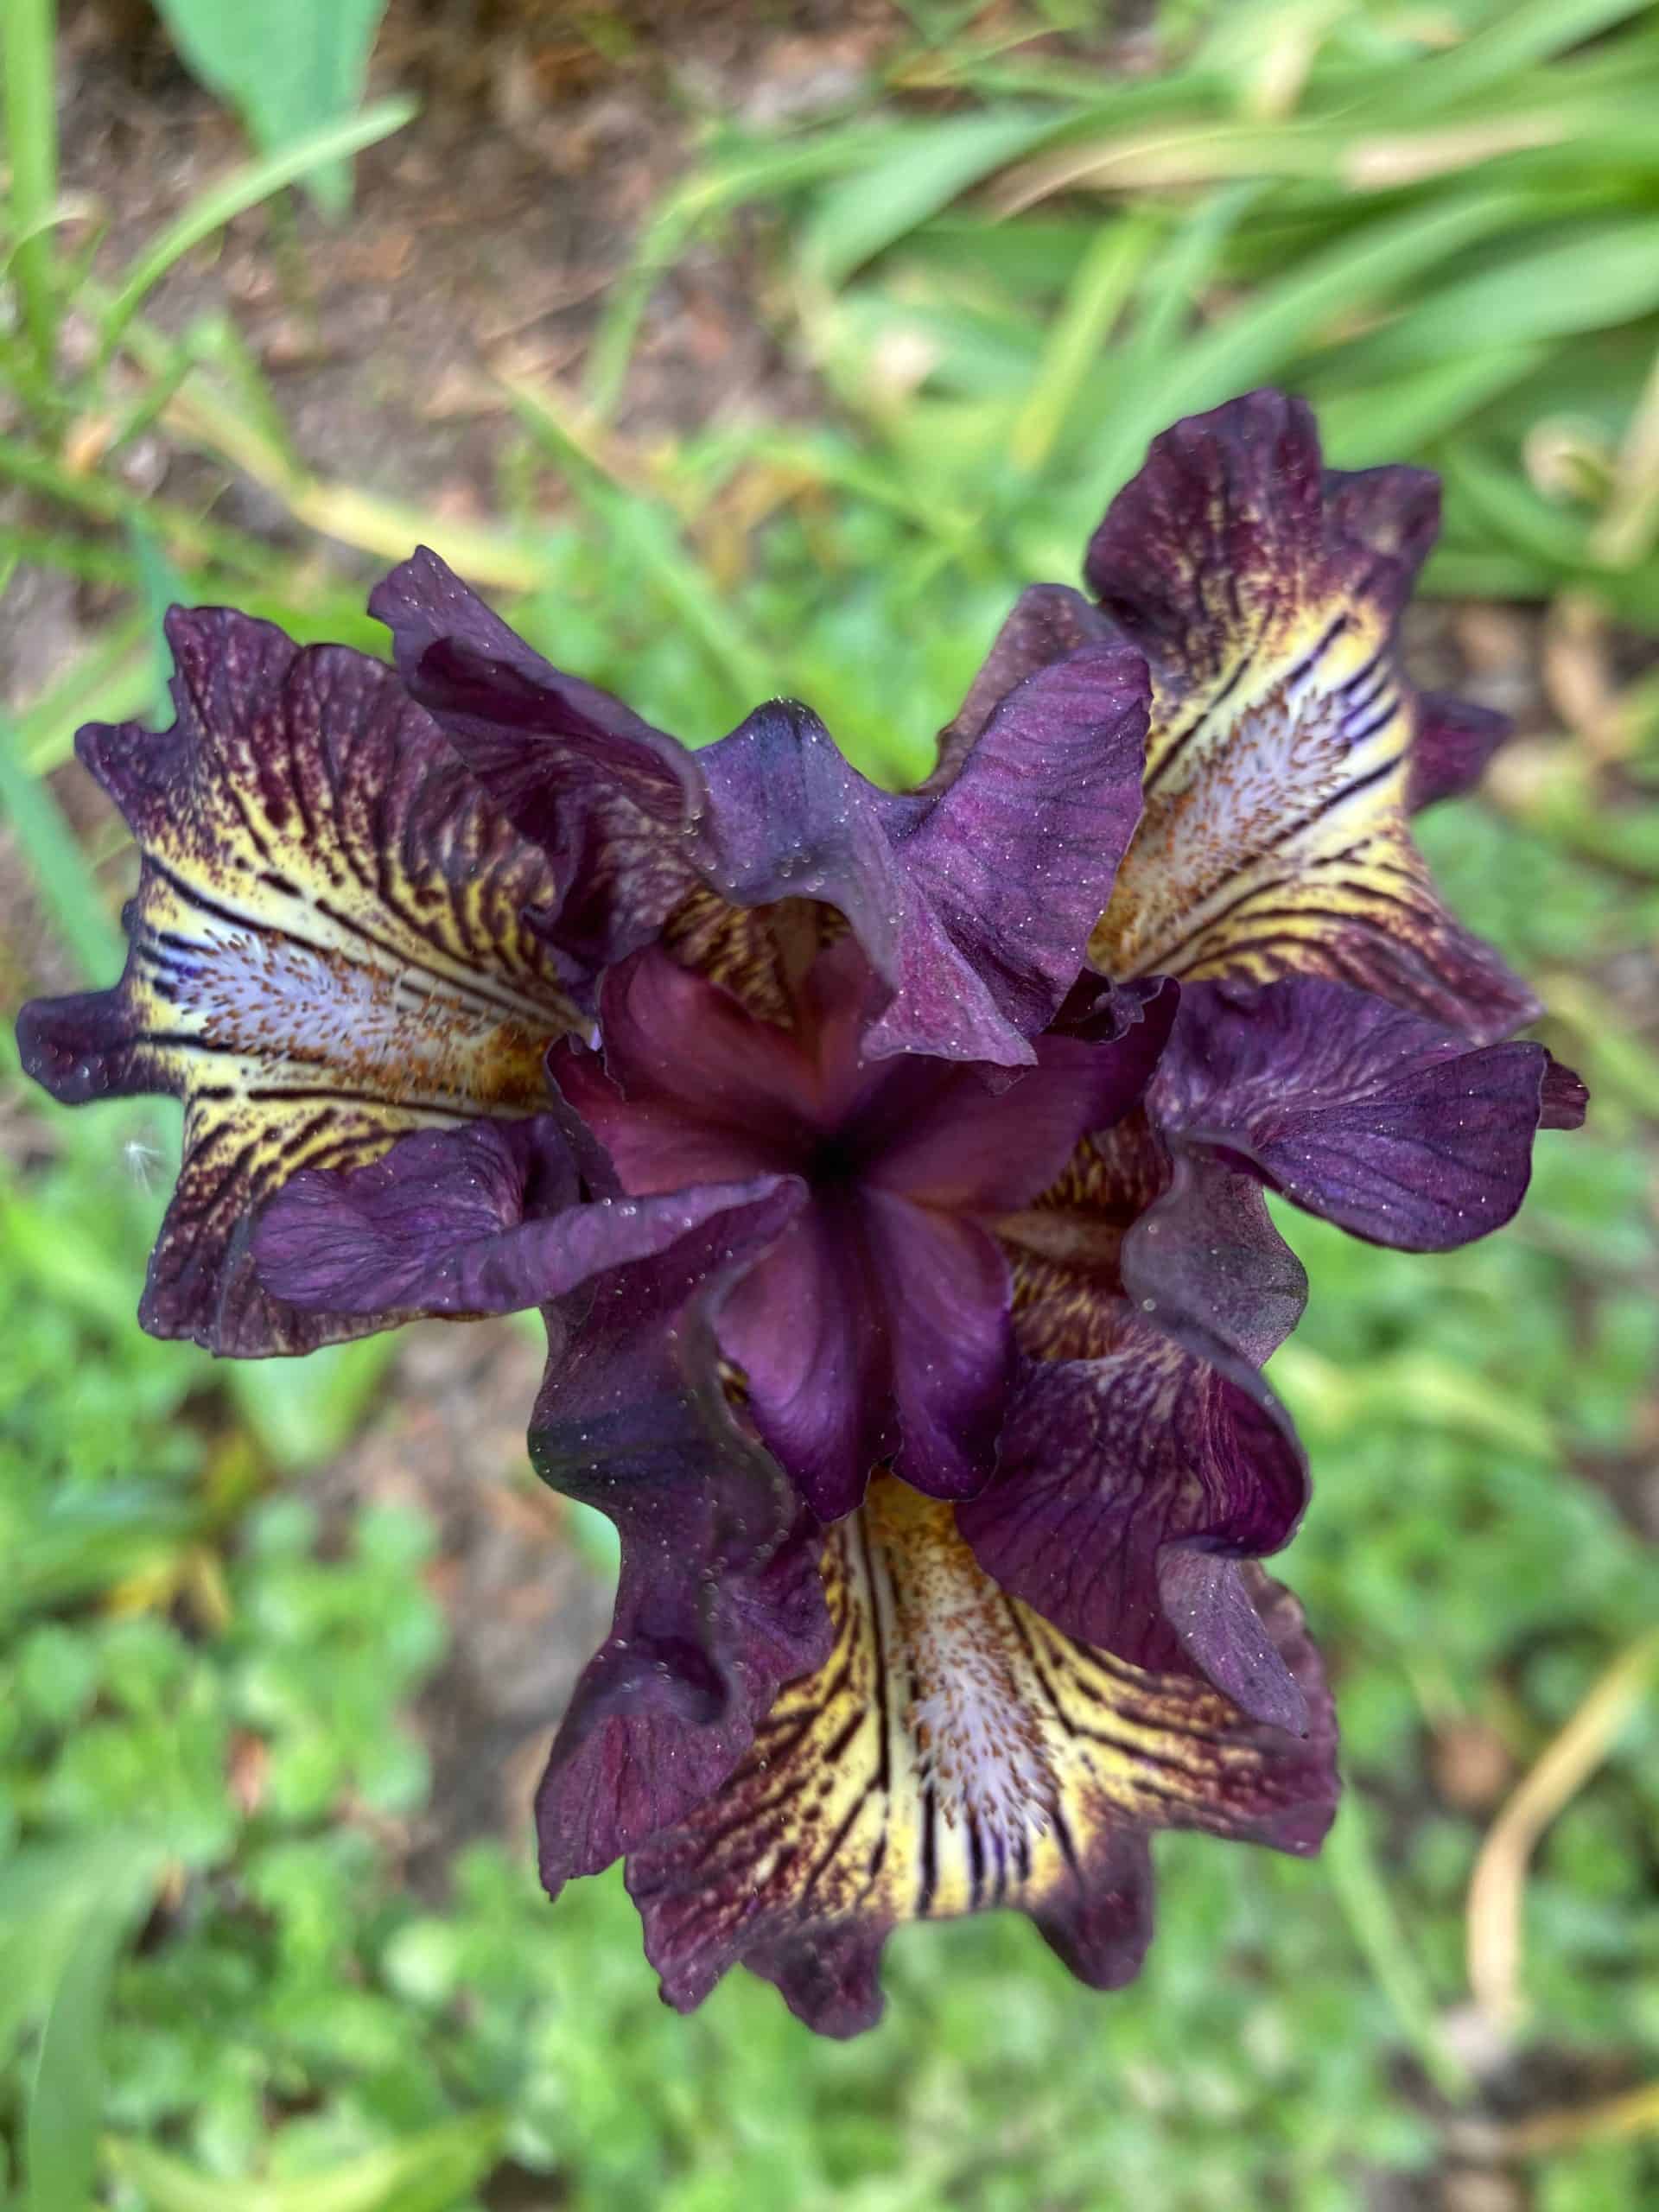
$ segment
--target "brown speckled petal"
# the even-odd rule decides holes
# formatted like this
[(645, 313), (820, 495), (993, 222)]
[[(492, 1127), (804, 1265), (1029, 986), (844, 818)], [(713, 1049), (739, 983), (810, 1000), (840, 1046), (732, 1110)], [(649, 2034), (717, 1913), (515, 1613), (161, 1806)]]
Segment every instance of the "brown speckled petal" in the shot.
[(1407, 829), (1408, 810), (1465, 783), (1496, 738), (1489, 717), (1421, 702), (1399, 665), (1398, 614), (1438, 524), (1438, 486), (1421, 471), (1394, 467), (1349, 474), (1324, 469), (1313, 416), (1304, 403), (1262, 391), (1179, 423), (1154, 442), (1146, 467), (1115, 501), (1090, 544), (1085, 572), (1104, 612), (1147, 656), (1154, 687), (1143, 817), (1090, 950), (1108, 973), (1267, 980), (1298, 972), (1351, 982), (1484, 1042), (1507, 1034), (1535, 1015), (1537, 1001), (1495, 954), (1446, 912)]
[(149, 1330), (243, 1356), (304, 1350), (363, 1325), (283, 1307), (255, 1282), (247, 1239), (260, 1203), (296, 1168), (355, 1166), (404, 1131), (531, 1111), (545, 1099), (541, 1057), (570, 1015), (553, 959), (520, 918), (554, 888), (544, 861), (480, 792), (435, 726), (383, 665), (340, 646), (300, 649), (272, 626), (222, 609), (171, 614), (175, 722), (168, 732), (92, 725), (79, 734), (79, 755), (128, 818), (143, 855), (139, 887), (125, 917), (132, 946), (118, 987), (25, 1008), (19, 1034), (28, 1071), (67, 1102), (150, 1090), (179, 1096), (186, 1108), (183, 1168), (152, 1259), (140, 1317)]
[(690, 2010), (737, 1961), (775, 1982), (796, 2013), (819, 2031), (846, 2037), (874, 2024), (882, 2010), (878, 1967), (885, 1938), (898, 1923), (1005, 1906), (1026, 1911), (1074, 1973), (1109, 1988), (1134, 1978), (1152, 1930), (1148, 1835), (1165, 1827), (1192, 1827), (1306, 1854), (1317, 1849), (1335, 1807), (1334, 1722), (1319, 1667), (1292, 1600), (1259, 1577), (1250, 1585), (1263, 1631), (1303, 1689), (1310, 1731), (1300, 1738), (1251, 1722), (1207, 1685), (1144, 1673), (1071, 1640), (995, 1586), (956, 1531), (951, 1510), (884, 1478), (859, 1514), (829, 1533), (823, 1561), (836, 1643), (821, 1669), (784, 1689), (730, 1779), (686, 1820), (630, 1856), (627, 1876), (668, 2002)]

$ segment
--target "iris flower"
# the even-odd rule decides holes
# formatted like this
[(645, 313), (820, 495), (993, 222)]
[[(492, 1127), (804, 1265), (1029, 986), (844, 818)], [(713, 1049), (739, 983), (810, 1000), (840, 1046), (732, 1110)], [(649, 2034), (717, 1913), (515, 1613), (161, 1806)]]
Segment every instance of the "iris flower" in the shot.
[(1110, 1987), (1135, 1974), (1151, 1932), (1149, 1836), (1173, 1825), (1313, 1852), (1337, 1801), (1332, 1707), (1294, 1603), (1256, 1564), (1287, 1541), (1306, 1501), (1306, 1461), (1261, 1369), (1300, 1316), (1306, 1281), (1267, 1213), (1268, 1189), (1378, 1243), (1442, 1250), (1500, 1225), (1522, 1200), (1535, 1129), (1580, 1118), (1583, 1090), (1538, 1045), (1506, 1041), (1536, 1004), (1440, 905), (1408, 834), (1414, 808), (1471, 783), (1502, 728), (1491, 715), (1411, 689), (1398, 664), (1397, 619), (1436, 522), (1433, 480), (1408, 469), (1326, 472), (1304, 406), (1260, 392), (1166, 433), (1090, 542), (1083, 594), (1038, 585), (1015, 607), (918, 791), (887, 793), (855, 772), (807, 708), (776, 701), (697, 753), (537, 655), (426, 551), (378, 588), (397, 670), (221, 609), (173, 613), (175, 728), (86, 730), (80, 754), (130, 822), (143, 858), (120, 985), (24, 1011), (26, 1064), (62, 1099), (172, 1090), (185, 1103), (184, 1161), (140, 1307), (145, 1326), (244, 1357), (289, 1352), (413, 1317), (542, 1310), (550, 1347), (530, 1446), (544, 1478), (613, 1517), (623, 1548), (614, 1623), (560, 1726), (537, 1810), (548, 1887), (624, 1858), (665, 1997), (689, 2009), (738, 1961), (772, 1980), (810, 2025), (845, 2035), (879, 2017), (880, 1948), (899, 1921), (1020, 1906), (1079, 1977)]

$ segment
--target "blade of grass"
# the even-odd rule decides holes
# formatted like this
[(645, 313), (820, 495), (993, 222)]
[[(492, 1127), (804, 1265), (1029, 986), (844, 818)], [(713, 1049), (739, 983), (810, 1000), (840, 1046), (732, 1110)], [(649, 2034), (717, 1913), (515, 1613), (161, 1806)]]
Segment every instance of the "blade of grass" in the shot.
[(595, 443), (581, 425), (563, 420), (548, 390), (510, 378), (504, 385), (515, 412), (536, 443), (563, 469), (572, 489), (605, 528), (632, 552), (639, 566), (683, 620), (728, 686), (735, 720), (773, 689), (765, 657), (749, 638), (679, 534), (678, 521), (634, 489), (615, 486), (602, 476), (595, 460)]
[(1471, 1880), (1466, 1907), (1467, 1962), (1470, 1984), (1477, 2002), (1492, 2020), (1511, 2029), (1522, 2017), (1522, 1907), (1527, 1869), (1542, 1834), (1602, 1763), (1659, 1669), (1659, 1630), (1654, 1630), (1628, 1646), (1606, 1669), (1504, 1806), (1486, 1837)]
[(1321, 1858), (1351, 1934), (1394, 2012), (1402, 2033), (1430, 2081), (1451, 2102), (1463, 2103), (1471, 2093), (1471, 2078), (1442, 2028), (1426, 1972), (1398, 1916), (1372, 1850), (1363, 1807), (1356, 1791), (1349, 1790)]
[(1446, 54), (1428, 59), (1412, 72), (1412, 95), (1416, 111), (1422, 115), (1486, 92), (1506, 77), (1560, 54), (1628, 19), (1648, 13), (1644, 0), (1522, 0), (1522, 4), (1500, 9), (1489, 23)]
[(1515, 195), (1493, 194), (1464, 197), (1371, 225), (1313, 257), (1286, 276), (1262, 289), (1233, 315), (1186, 343), (1145, 359), (1135, 380), (1118, 390), (1103, 452), (1084, 490), (1081, 505), (1096, 509), (1128, 479), (1152, 435), (1182, 414), (1215, 404), (1278, 374), (1325, 324), (1352, 312), (1356, 302), (1386, 299), (1402, 285), (1515, 219), (1521, 207)]
[(800, 238), (801, 257), (809, 276), (827, 286), (838, 286), (861, 267), (958, 197), (1052, 134), (1058, 124), (1052, 111), (975, 112), (921, 127), (899, 151), (823, 194)]
[(125, 947), (121, 935), (104, 911), (79, 845), (48, 786), (30, 775), (23, 765), (19, 733), (10, 718), (0, 714), (0, 807), (15, 825), (21, 855), (55, 925), (89, 980), (112, 981), (124, 963)]
[(57, 145), (54, 73), (56, 0), (8, 0), (0, 13), (7, 144), (10, 169), (8, 214), (16, 241), (12, 266), (24, 325), (39, 372), (49, 378), (57, 349), (57, 307), (51, 213), (57, 194)]
[(146, 294), (178, 260), (236, 217), (309, 173), (378, 142), (406, 124), (417, 111), (413, 99), (397, 98), (378, 102), (359, 114), (307, 135), (282, 153), (245, 166), (196, 199), (136, 260), (105, 313), (101, 335), (100, 365), (108, 362)]
[(1053, 326), (1036, 378), (1013, 427), (1010, 455), (1016, 467), (1030, 475), (1041, 469), (1090, 374), (1098, 368), (1103, 351), (1160, 235), (1161, 226), (1142, 213), (1109, 222), (1084, 260)]

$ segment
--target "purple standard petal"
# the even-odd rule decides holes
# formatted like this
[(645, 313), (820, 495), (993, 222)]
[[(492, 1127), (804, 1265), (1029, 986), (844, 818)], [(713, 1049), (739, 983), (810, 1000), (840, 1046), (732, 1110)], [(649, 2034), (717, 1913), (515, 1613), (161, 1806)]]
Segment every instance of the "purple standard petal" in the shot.
[(1040, 584), (1026, 588), (1005, 620), (956, 716), (939, 734), (939, 758), (924, 789), (943, 789), (952, 781), (1001, 702), (1027, 677), (1085, 647), (1117, 644), (1117, 633), (1097, 607), (1070, 587)]
[(1302, 1692), (1309, 1732), (1303, 1741), (1253, 1723), (1206, 1685), (1144, 1673), (1065, 1637), (987, 1578), (957, 1532), (950, 1510), (883, 1478), (857, 1516), (829, 1533), (823, 1566), (836, 1644), (818, 1670), (786, 1686), (729, 1779), (683, 1821), (631, 1854), (626, 1872), (667, 2001), (690, 2011), (736, 1962), (774, 1982), (791, 2010), (820, 2033), (851, 2036), (880, 2017), (880, 1951), (894, 1925), (1007, 1906), (1025, 1911), (1074, 1973), (1095, 1987), (1116, 1988), (1137, 1973), (1152, 1930), (1149, 1835), (1164, 1827), (1191, 1827), (1305, 1854), (1317, 1849), (1336, 1803), (1332, 1707), (1293, 1601), (1255, 1578), (1261, 1630)]
[(1451, 1249), (1503, 1224), (1517, 1210), (1530, 1177), (1533, 1136), (1546, 1114), (1582, 1114), (1582, 1087), (1537, 1044), (1514, 1043), (1472, 1048), (1461, 1035), (1338, 983), (1301, 976), (1258, 988), (1233, 983), (1190, 985), (1149, 1097), (1149, 1113), (1160, 1129), (1249, 1164), (1268, 1183), (1301, 1205), (1373, 1242), (1415, 1251)]
[(256, 1226), (252, 1248), (259, 1279), (274, 1296), (303, 1309), (370, 1315), (408, 1312), (454, 1317), (526, 1310), (562, 1299), (599, 1274), (654, 1257), (724, 1214), (752, 1208), (782, 1187), (778, 1176), (705, 1185), (642, 1200), (615, 1195), (581, 1203), (575, 1164), (556, 1120), (549, 1115), (512, 1124), (482, 1123), (463, 1130), (413, 1133), (374, 1162), (351, 1171), (301, 1171), (271, 1200)]
[(81, 759), (127, 817), (143, 855), (138, 887), (125, 916), (132, 949), (118, 988), (26, 1007), (18, 1027), (25, 1067), (60, 1097), (73, 1103), (148, 1090), (177, 1095), (185, 1105), (184, 1165), (151, 1261), (139, 1317), (149, 1330), (243, 1356), (307, 1350), (361, 1325), (275, 1303), (256, 1281), (249, 1240), (257, 1208), (296, 1169), (365, 1160), (407, 1130), (533, 1109), (545, 1100), (541, 1065), (546, 1042), (574, 1018), (552, 957), (520, 919), (553, 892), (545, 862), (477, 790), (435, 726), (382, 664), (340, 647), (299, 648), (271, 626), (224, 610), (172, 611), (175, 722), (168, 732), (90, 725), (77, 739)]
[(1030, 1064), (1030, 1043), (1069, 990), (1136, 819), (1147, 693), (1138, 654), (1096, 643), (1017, 686), (991, 714), (947, 791), (898, 795), (880, 791), (849, 766), (810, 710), (785, 701), (761, 707), (730, 735), (693, 757), (609, 699), (543, 664), (425, 552), (378, 588), (372, 606), (395, 630), (400, 669), (514, 823), (546, 849), (561, 884), (561, 906), (545, 924), (552, 942), (599, 965), (654, 938), (680, 904), (701, 890), (745, 909), (808, 898), (843, 914), (880, 979), (887, 1004), (867, 1045), (871, 1057), (910, 1051), (1006, 1065)]
[(1058, 1179), (1084, 1135), (1115, 1126), (1140, 1102), (1174, 1022), (1179, 991), (1167, 979), (1116, 988), (1093, 979), (1071, 1002), (1068, 1029), (1050, 1031), (1035, 1041), (1036, 1065), (1013, 1077), (988, 1077), (983, 1071), (914, 1062), (898, 1069), (854, 1125), (853, 1141), (868, 1151), (872, 1184), (924, 1205), (988, 1217), (1025, 1206)]
[(621, 1535), (621, 1569), (612, 1634), (583, 1675), (556, 1739), (537, 1802), (542, 1877), (552, 1895), (573, 1875), (594, 1872), (683, 1818), (720, 1787), (745, 1752), (783, 1683), (822, 1665), (832, 1637), (817, 1564), (821, 1538), (780, 1470), (730, 1408), (721, 1382), (714, 1323), (733, 1279), (788, 1229), (796, 1198), (783, 1187), (739, 1212), (723, 1215), (658, 1257), (612, 1273), (551, 1315), (550, 1365), (530, 1428), (532, 1464), (554, 1488), (607, 1514)]
[(1154, 442), (1144, 468), (1115, 500), (1090, 546), (1085, 571), (1106, 614), (1147, 655), (1154, 685), (1143, 818), (1090, 948), (1096, 964), (1118, 977), (1160, 970), (1185, 980), (1230, 976), (1257, 982), (1299, 973), (1349, 982), (1485, 1043), (1535, 1017), (1537, 1002), (1495, 954), (1446, 912), (1408, 830), (1408, 809), (1455, 785), (1494, 737), (1486, 718), (1436, 698), (1425, 708), (1400, 668), (1399, 615), (1439, 520), (1436, 481), (1416, 470), (1325, 471), (1313, 417), (1305, 403), (1262, 391), (1179, 423)]

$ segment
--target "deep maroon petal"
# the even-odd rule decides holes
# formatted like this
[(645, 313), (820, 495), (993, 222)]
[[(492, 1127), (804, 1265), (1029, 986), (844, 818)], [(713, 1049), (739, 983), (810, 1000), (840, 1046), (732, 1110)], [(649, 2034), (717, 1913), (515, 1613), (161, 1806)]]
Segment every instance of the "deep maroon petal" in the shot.
[(300, 648), (271, 626), (224, 609), (173, 610), (167, 627), (176, 663), (172, 729), (90, 726), (77, 739), (80, 758), (127, 817), (143, 855), (137, 893), (126, 912), (132, 948), (118, 988), (26, 1008), (19, 1027), (25, 1066), (71, 1103), (146, 1090), (177, 1095), (185, 1105), (184, 1165), (151, 1261), (140, 1315), (147, 1329), (245, 1357), (304, 1350), (359, 1326), (276, 1305), (255, 1281), (249, 1230), (260, 1205), (296, 1168), (368, 1160), (402, 1132), (482, 1114), (519, 1114), (543, 1103), (542, 1052), (574, 1016), (553, 958), (521, 920), (553, 887), (545, 862), (473, 784), (438, 729), (382, 664), (340, 647)]
[(254, 1231), (254, 1255), (259, 1278), (271, 1294), (307, 1310), (364, 1314), (414, 1313), (459, 1316), (529, 1309), (561, 1299), (597, 1274), (653, 1257), (727, 1212), (745, 1213), (779, 1190), (778, 1177), (702, 1185), (652, 1198), (610, 1198), (580, 1203), (575, 1166), (555, 1118), (543, 1116), (515, 1124), (482, 1123), (463, 1130), (416, 1133), (400, 1141), (381, 1159), (350, 1172), (302, 1171), (267, 1206)]
[(961, 1499), (978, 1493), (990, 1478), (1014, 1357), (1007, 1263), (991, 1236), (973, 1224), (880, 1192), (869, 1192), (861, 1208), (873, 1277), (884, 1300), (901, 1446), (894, 1465), (904, 1479), (934, 1498)]
[(560, 907), (545, 923), (552, 941), (594, 963), (613, 960), (652, 938), (677, 902), (699, 884), (741, 907), (804, 896), (844, 914), (883, 984), (888, 1004), (868, 1043), (872, 1055), (916, 1051), (1013, 1066), (1030, 1062), (1029, 1044), (1069, 990), (1137, 816), (1147, 691), (1138, 654), (1098, 643), (1033, 675), (999, 704), (944, 792), (899, 796), (879, 791), (849, 766), (810, 710), (784, 701), (761, 707), (732, 735), (692, 757), (591, 687), (575, 685), (531, 652), (425, 552), (381, 586), (373, 607), (393, 627), (405, 679), (520, 829), (545, 847), (560, 881)]
[[(1164, 1130), (1227, 1149), (1300, 1205), (1372, 1241), (1414, 1251), (1452, 1249), (1497, 1228), (1513, 1216), (1526, 1190), (1550, 1060), (1542, 1046), (1518, 1042), (1472, 1049), (1462, 1036), (1341, 984), (1301, 976), (1258, 988), (1236, 984), (1192, 984), (1149, 1096), (1151, 1116)], [(1551, 1110), (1570, 1111), (1572, 1079), (1563, 1071), (1550, 1078)]]
[(661, 1256), (607, 1274), (552, 1316), (549, 1370), (531, 1425), (531, 1460), (553, 1487), (607, 1513), (621, 1535), (621, 1569), (612, 1633), (582, 1678), (556, 1739), (537, 1802), (542, 1877), (553, 1894), (570, 1875), (594, 1872), (683, 1818), (719, 1788), (745, 1752), (783, 1683), (822, 1665), (831, 1638), (817, 1563), (821, 1538), (777, 1465), (730, 1409), (721, 1383), (714, 1323), (731, 1279), (786, 1230), (794, 1198), (782, 1190), (690, 1236)]
[(1305, 1722), (1294, 1682), (1266, 1651), (1250, 1608), (1239, 1606), (1225, 1576), (1197, 1587), (1184, 1573), (1174, 1589), (1182, 1608), (1172, 1615), (1162, 1580), (1169, 1555), (1198, 1551), (1227, 1565), (1274, 1551), (1288, 1540), (1306, 1502), (1306, 1465), (1283, 1412), (1259, 1377), (1244, 1363), (1203, 1361), (1142, 1323), (1128, 1324), (1114, 1352), (1103, 1359), (1028, 1362), (1002, 1427), (996, 1484), (959, 1511), (962, 1529), (984, 1571), (1060, 1629), (1154, 1672), (1201, 1671), (1256, 1719), (1299, 1732)]
[[(1090, 949), (1096, 963), (1116, 977), (1159, 971), (1192, 979), (1318, 975), (1355, 984), (1484, 1042), (1511, 1033), (1537, 1014), (1536, 1001), (1497, 957), (1446, 912), (1408, 831), (1409, 805), (1444, 787), (1488, 739), (1471, 714), (1455, 735), (1444, 702), (1424, 715), (1400, 664), (1399, 612), (1437, 525), (1435, 481), (1417, 470), (1325, 471), (1313, 414), (1302, 401), (1262, 391), (1180, 423), (1154, 442), (1145, 467), (1114, 501), (1088, 550), (1087, 574), (1105, 612), (1147, 655), (1154, 680), (1144, 816)], [(1412, 762), (1420, 735), (1426, 747), (1421, 779)]]
[(690, 1818), (630, 1855), (627, 1874), (667, 2001), (688, 2011), (738, 1961), (776, 1984), (791, 2010), (819, 2032), (844, 2037), (873, 2025), (881, 2012), (879, 1967), (885, 1939), (897, 1923), (1008, 1905), (1026, 1912), (1075, 1974), (1099, 1988), (1132, 1980), (1152, 1933), (1148, 1837), (1161, 1827), (1192, 1827), (1306, 1854), (1319, 1847), (1336, 1802), (1332, 1704), (1293, 1600), (1256, 1576), (1249, 1584), (1262, 1634), (1301, 1693), (1309, 1730), (1304, 1740), (1250, 1721), (1206, 1684), (1144, 1673), (1065, 1637), (996, 1586), (974, 1562), (946, 1508), (883, 1478), (859, 1515), (829, 1533), (823, 1565), (836, 1645), (819, 1670), (785, 1687), (741, 1764)]
[(609, 1153), (623, 1188), (637, 1195), (792, 1167), (806, 1143), (817, 1103), (813, 1062), (791, 1031), (753, 1019), (725, 991), (652, 947), (621, 963), (606, 976), (600, 1001), (603, 1056), (562, 1046), (549, 1062), (553, 1082)]
[(744, 1373), (750, 1418), (819, 1520), (833, 1521), (858, 1505), (872, 1468), (899, 1442), (893, 1395), (894, 1325), (874, 1274), (862, 1207), (855, 1198), (819, 1196), (772, 1250), (732, 1288), (716, 1324), (721, 1351)]
[(1478, 783), (1493, 753), (1509, 735), (1511, 725), (1507, 716), (1446, 693), (1427, 692), (1418, 702), (1418, 728), (1412, 746), (1406, 804), (1414, 814), (1441, 800), (1464, 794)]
[(648, 940), (696, 880), (683, 846), (683, 834), (702, 803), (702, 780), (690, 752), (601, 689), (555, 668), (531, 649), (429, 550), (423, 547), (375, 588), (369, 609), (392, 631), (397, 666), (413, 695), (437, 715), (457, 752), (514, 825), (544, 854), (558, 884), (557, 899), (537, 918), (548, 938), (590, 975)]
[(885, 1141), (872, 1152), (871, 1179), (877, 1186), (932, 1205), (982, 1215), (1002, 1214), (1027, 1205), (1058, 1178), (1084, 1135), (1113, 1126), (1138, 1103), (1170, 1033), (1178, 999), (1177, 987), (1160, 978), (1153, 983), (1102, 988), (1090, 995), (1092, 1017), (1078, 1017), (1079, 1033), (1049, 1032), (1036, 1040), (1036, 1067), (991, 1084), (979, 1070), (931, 1069), (903, 1070), (874, 1101), (866, 1125), (880, 1119)]
[(1259, 1185), (1220, 1158), (1177, 1145), (1166, 1187), (1128, 1228), (1119, 1255), (1123, 1285), (1132, 1308), (1199, 1359), (1213, 1359), (1217, 1347), (1259, 1369), (1292, 1333), (1306, 1306), (1307, 1285), (1305, 1269), (1273, 1226)]

